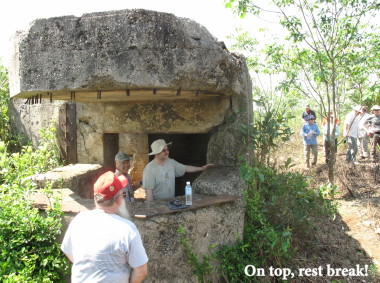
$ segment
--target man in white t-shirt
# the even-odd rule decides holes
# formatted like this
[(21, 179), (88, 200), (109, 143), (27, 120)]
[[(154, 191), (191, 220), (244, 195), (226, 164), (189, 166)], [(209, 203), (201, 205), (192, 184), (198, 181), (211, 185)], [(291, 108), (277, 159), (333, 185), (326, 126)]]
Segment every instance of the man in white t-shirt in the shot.
[(360, 156), (361, 159), (369, 158), (369, 138), (367, 132), (368, 124), (367, 120), (370, 116), (367, 112), (365, 107), (363, 106), (361, 109), (359, 116), (360, 121), (359, 119), (358, 139), (358, 152)]
[(71, 283), (100, 282), (141, 282), (147, 275), (147, 263), (148, 259), (138, 230), (134, 224), (128, 220), (128, 213), (124, 199), (122, 188), (125, 186), (113, 172), (109, 171), (99, 177), (94, 186), (94, 197), (96, 209), (79, 213), (71, 222), (63, 240), (61, 247), (62, 250), (73, 264), (71, 278)]
[(348, 148), (346, 154), (346, 162), (351, 163), (349, 162), (357, 163), (356, 159), (356, 155), (358, 150), (358, 145), (357, 138), (358, 140), (359, 127), (361, 106), (355, 106), (351, 112), (347, 114), (347, 115), (344, 122), (344, 136), (346, 137), (348, 144)]
[(167, 143), (162, 139), (158, 139), (151, 144), (152, 152), (148, 155), (154, 155), (154, 159), (144, 168), (143, 175), (143, 187), (145, 190), (147, 202), (148, 201), (170, 198), (175, 197), (175, 177), (183, 176), (187, 172), (196, 172), (203, 171), (212, 166), (214, 164), (209, 164), (199, 167), (181, 164), (173, 159), (169, 158), (169, 150), (168, 146), (172, 143)]

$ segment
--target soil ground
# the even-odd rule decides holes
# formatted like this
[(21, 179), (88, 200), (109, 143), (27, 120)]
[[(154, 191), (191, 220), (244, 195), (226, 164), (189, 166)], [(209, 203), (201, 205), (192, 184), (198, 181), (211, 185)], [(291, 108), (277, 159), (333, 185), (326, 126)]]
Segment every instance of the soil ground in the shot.
[[(302, 247), (293, 260), (294, 264), (299, 267), (315, 267), (322, 266), (325, 272), (327, 263), (334, 268), (355, 268), (357, 264), (361, 267), (368, 266), (368, 276), (313, 277), (304, 277), (295, 281), (300, 282), (380, 282), (380, 177), (379, 162), (375, 163), (365, 159), (359, 161), (359, 165), (347, 164), (345, 160), (346, 144), (342, 143), (338, 147), (338, 152), (335, 170), (335, 183), (338, 187), (338, 193), (335, 197), (335, 202), (338, 206), (338, 213), (334, 219), (319, 219), (315, 221), (316, 231), (314, 239), (295, 239), (297, 245)], [(316, 166), (310, 169), (306, 169), (303, 157), (303, 147), (301, 138), (294, 134), (290, 141), (283, 145), (275, 154), (274, 158), (279, 165), (283, 164), (290, 156), (294, 165), (290, 170), (300, 172), (311, 177), (313, 188), (328, 183), (328, 168), (324, 158), (324, 147), (318, 146), (318, 161)]]

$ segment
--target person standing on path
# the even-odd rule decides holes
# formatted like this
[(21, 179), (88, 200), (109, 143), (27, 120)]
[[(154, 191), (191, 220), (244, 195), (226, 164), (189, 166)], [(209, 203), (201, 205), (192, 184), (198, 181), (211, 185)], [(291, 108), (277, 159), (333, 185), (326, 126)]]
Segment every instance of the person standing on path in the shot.
[(346, 154), (346, 162), (348, 163), (352, 163), (357, 164), (356, 157), (358, 149), (358, 144), (357, 140), (358, 138), (359, 126), (361, 106), (355, 106), (351, 112), (347, 114), (344, 123), (344, 135), (347, 139), (348, 147)]
[(371, 153), (372, 159), (375, 163), (377, 160), (376, 150), (377, 146), (380, 146), (380, 106), (376, 105), (371, 108), (373, 114), (367, 119), (368, 125), (369, 125), (368, 129), (368, 133), (369, 135), (372, 139), (372, 145), (373, 147)]
[(360, 122), (359, 120), (358, 139), (358, 151), (360, 158), (360, 159), (364, 159), (369, 158), (370, 153), (369, 152), (369, 136), (367, 132), (368, 124), (367, 120), (370, 116), (371, 115), (366, 112), (366, 108), (363, 106), (361, 109), (359, 116)]
[(302, 114), (302, 118), (306, 124), (308, 120), (306, 118), (310, 116), (313, 116), (315, 120), (317, 116), (316, 117), (315, 111), (311, 110), (310, 105), (306, 105), (305, 110)]
[(318, 147), (317, 138), (320, 134), (319, 128), (315, 122), (315, 117), (313, 115), (306, 117), (306, 119), (307, 123), (302, 126), (301, 131), (301, 136), (303, 137), (304, 149), (305, 163), (307, 168), (310, 168), (310, 152), (311, 153), (313, 157), (313, 158), (311, 166), (315, 166), (317, 162), (318, 152)]

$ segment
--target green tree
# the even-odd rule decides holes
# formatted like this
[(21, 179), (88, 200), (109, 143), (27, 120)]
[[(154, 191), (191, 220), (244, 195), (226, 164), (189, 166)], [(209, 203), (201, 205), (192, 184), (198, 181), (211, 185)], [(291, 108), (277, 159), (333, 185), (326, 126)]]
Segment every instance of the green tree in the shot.
[(0, 140), (4, 141), (8, 141), (10, 138), (10, 133), (9, 118), (8, 111), (9, 95), (8, 74), (7, 69), (3, 66), (0, 63)]
[[(41, 141), (38, 148), (33, 148), (29, 145), (22, 147), (19, 151), (15, 152), (14, 140), (10, 132), (8, 107), (9, 97), (7, 69), (0, 65), (0, 208), (0, 282), (63, 282), (69, 270), (69, 264), (61, 251), (57, 239), (61, 232), (61, 220), (63, 216), (58, 198), (53, 201), (51, 187), (38, 190), (26, 177), (38, 173), (45, 172), (60, 165), (59, 152), (55, 140), (54, 128), (46, 129), (40, 133)], [(37, 191), (48, 196), (52, 203), (51, 207), (42, 212), (34, 206), (31, 197)]]
[(354, 101), (359, 104), (367, 106), (367, 110), (372, 105), (376, 105), (380, 104), (380, 60), (379, 62), (380, 54), (380, 36), (378, 27), (375, 31), (364, 35), (363, 39), (357, 43), (357, 49), (352, 51), (352, 55), (349, 59), (350, 61), (346, 70), (351, 82), (350, 86), (351, 92), (348, 92), (349, 96), (349, 100)]
[[(279, 85), (282, 90), (300, 93), (316, 101), (320, 108), (320, 113), (325, 116), (332, 112), (336, 116), (345, 101), (347, 91), (353, 83), (352, 72), (346, 70), (353, 70), (356, 63), (353, 58), (359, 60), (358, 54), (362, 54), (361, 42), (366, 36), (367, 22), (380, 7), (377, 0), (342, 1), (320, 0), (315, 1), (299, 0), (273, 0), (273, 11), (278, 15), (278, 22), (287, 30), (286, 44), (274, 43), (267, 47), (267, 53), (270, 57), (270, 64), (275, 63), (284, 75), (284, 79)], [(252, 0), (229, 0), (226, 5), (242, 16), (248, 13), (256, 15), (268, 11)], [(331, 138), (331, 150), (329, 160), (329, 182), (334, 183), (334, 169), (336, 149)], [(363, 64), (371, 61), (364, 60)], [(331, 130), (328, 129), (328, 137)]]

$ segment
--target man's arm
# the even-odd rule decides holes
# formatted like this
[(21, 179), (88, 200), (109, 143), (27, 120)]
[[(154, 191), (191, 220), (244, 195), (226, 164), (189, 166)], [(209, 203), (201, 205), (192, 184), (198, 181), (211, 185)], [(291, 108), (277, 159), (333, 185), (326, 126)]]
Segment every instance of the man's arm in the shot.
[(348, 137), (349, 135), (349, 131), (350, 125), (349, 124), (345, 124), (345, 136)]
[(371, 129), (372, 123), (372, 119), (373, 117), (369, 115), (365, 120), (363, 124), (365, 131), (366, 129), (367, 135), (370, 135), (374, 133)]
[(153, 197), (152, 190), (150, 189), (145, 189), (146, 199), (146, 201), (153, 201)]
[(309, 137), (308, 133), (306, 133), (306, 129), (308, 124), (306, 124), (302, 126), (301, 131), (301, 136), (304, 137)]
[(214, 164), (208, 164), (201, 167), (199, 167), (188, 165), (186, 167), (186, 172), (189, 172), (190, 173), (203, 171), (210, 167), (214, 166)]
[(142, 184), (142, 181), (141, 180), (139, 181), (134, 184), (132, 184), (133, 189), (134, 191), (140, 188)]
[(139, 283), (143, 281), (146, 278), (148, 271), (147, 263), (144, 264), (136, 268), (134, 268), (131, 270), (131, 274), (129, 282), (132, 283)]

